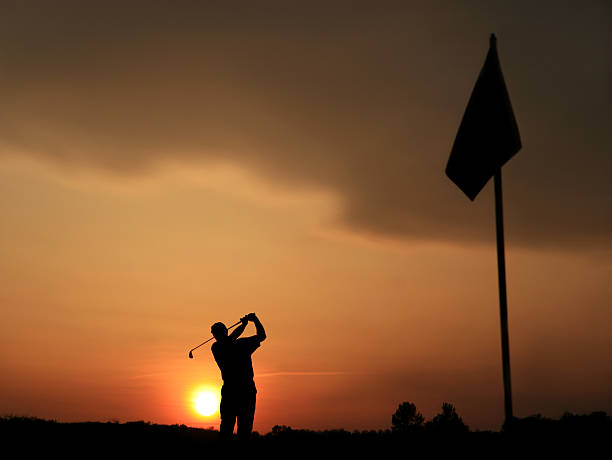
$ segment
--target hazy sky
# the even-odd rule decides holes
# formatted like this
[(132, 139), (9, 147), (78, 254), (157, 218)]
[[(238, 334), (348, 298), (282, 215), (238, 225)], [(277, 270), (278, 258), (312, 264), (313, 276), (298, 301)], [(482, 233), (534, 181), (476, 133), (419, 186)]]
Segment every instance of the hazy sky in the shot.
[(218, 414), (207, 419), (194, 413), (190, 399), (198, 387), (219, 388), (220, 374), (207, 348), (186, 360), (186, 350), (208, 337), (213, 321), (232, 323), (250, 310), (258, 313), (270, 336), (253, 357), (259, 394), (255, 430), (268, 431), (275, 423), (307, 428), (387, 428), (398, 403), (411, 400), (430, 419), (444, 400), (453, 402), (471, 428), (500, 428), (503, 410), (492, 187), (488, 184), (473, 204), (443, 173), (463, 111), (487, 51), (489, 34), (495, 31), (502, 65), (524, 147), (504, 168), (511, 360), (516, 414), (558, 416), (564, 411), (612, 410), (612, 367), (608, 355), (612, 345), (612, 188), (608, 176), (612, 168), (612, 3), (605, 1), (319, 2), (1, 1), (0, 18), (0, 323), (0, 411), (65, 420), (143, 420), (218, 427)]

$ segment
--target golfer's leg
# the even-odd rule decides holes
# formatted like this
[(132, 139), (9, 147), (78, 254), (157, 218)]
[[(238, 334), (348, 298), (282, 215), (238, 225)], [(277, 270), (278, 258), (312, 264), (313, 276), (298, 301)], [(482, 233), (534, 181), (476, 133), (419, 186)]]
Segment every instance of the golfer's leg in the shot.
[(236, 420), (236, 405), (234, 399), (228, 395), (224, 395), (222, 391), (222, 397), (220, 405), (220, 415), (221, 419), (220, 426), (220, 434), (222, 438), (226, 439), (231, 438), (233, 433)]
[(253, 426), (255, 409), (256, 403), (256, 393), (254, 392), (248, 395), (241, 404), (241, 408), (238, 415), (238, 425), (237, 434), (240, 439), (245, 440), (249, 439), (252, 431)]
[(236, 416), (230, 417), (229, 416), (223, 417), (222, 415), (220, 426), (220, 434), (222, 438), (227, 439), (231, 438), (233, 433), (236, 420)]

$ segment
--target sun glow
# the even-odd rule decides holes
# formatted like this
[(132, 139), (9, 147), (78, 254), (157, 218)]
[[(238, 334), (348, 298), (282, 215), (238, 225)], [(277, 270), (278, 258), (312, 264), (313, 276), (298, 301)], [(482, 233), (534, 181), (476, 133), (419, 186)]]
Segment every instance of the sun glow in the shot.
[(217, 412), (219, 408), (219, 400), (217, 395), (214, 391), (205, 390), (197, 393), (194, 399), (194, 406), (196, 411), (201, 415), (206, 416), (210, 416)]

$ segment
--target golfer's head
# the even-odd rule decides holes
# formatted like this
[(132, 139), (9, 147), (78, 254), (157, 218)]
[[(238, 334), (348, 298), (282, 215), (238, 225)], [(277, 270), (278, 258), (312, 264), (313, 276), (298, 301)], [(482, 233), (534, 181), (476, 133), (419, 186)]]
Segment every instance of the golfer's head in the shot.
[(217, 341), (227, 338), (228, 333), (228, 329), (227, 328), (223, 323), (219, 322), (217, 322), (211, 326), (211, 332), (214, 337)]

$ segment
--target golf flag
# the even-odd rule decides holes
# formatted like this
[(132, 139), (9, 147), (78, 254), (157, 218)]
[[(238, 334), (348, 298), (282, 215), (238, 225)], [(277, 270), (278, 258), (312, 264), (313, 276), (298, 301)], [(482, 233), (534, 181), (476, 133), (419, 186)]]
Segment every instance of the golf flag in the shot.
[(518, 128), (513, 112), (499, 62), (496, 46), (496, 37), (492, 34), (490, 40), (490, 47), (483, 67), (478, 77), (466, 109), (453, 145), (446, 169), (447, 176), (473, 201), (492, 176), (513, 156), (521, 149), (521, 143)]

